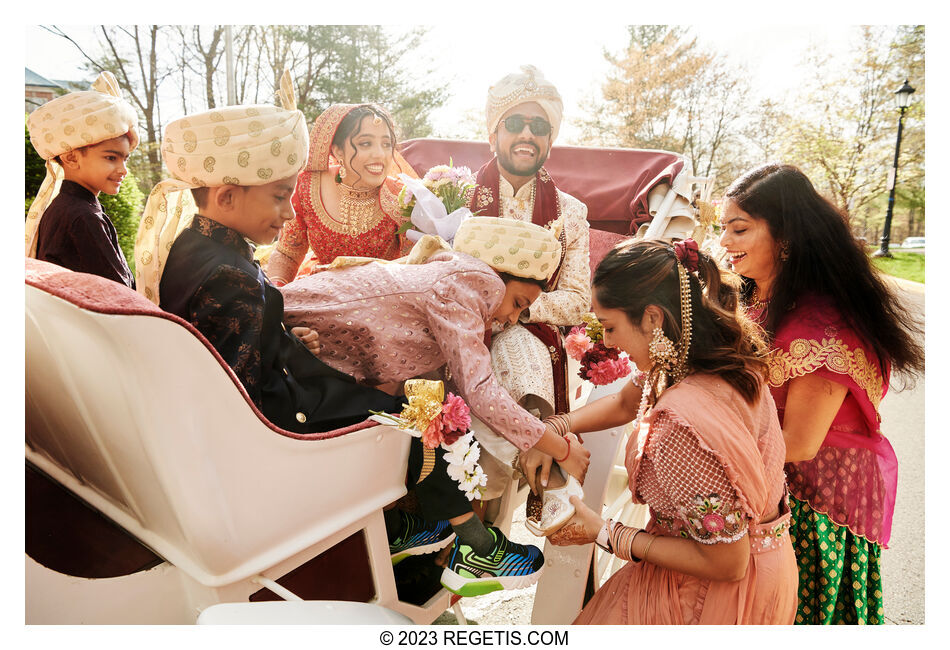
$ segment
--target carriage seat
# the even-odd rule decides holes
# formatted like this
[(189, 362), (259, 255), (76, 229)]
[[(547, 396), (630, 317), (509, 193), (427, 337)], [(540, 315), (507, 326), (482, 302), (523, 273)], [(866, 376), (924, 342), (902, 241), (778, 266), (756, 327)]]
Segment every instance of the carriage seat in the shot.
[(200, 583), (213, 588), (243, 580), (298, 554), (404, 495), (409, 438), (392, 428), (368, 422), (333, 431), (303, 435), (283, 430), (270, 423), (250, 400), (241, 383), (206, 339), (191, 325), (116, 282), (27, 258), (25, 262), (26, 344), (26, 458)]

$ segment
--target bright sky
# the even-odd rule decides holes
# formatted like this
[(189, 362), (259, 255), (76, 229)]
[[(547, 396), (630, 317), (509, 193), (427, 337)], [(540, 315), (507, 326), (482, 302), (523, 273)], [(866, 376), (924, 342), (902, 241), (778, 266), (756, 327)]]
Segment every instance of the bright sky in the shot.
[[(620, 52), (628, 40), (625, 24), (552, 25), (544, 28), (545, 39), (526, 38), (521, 23), (493, 26), (490, 40), (482, 30), (463, 30), (444, 24), (432, 26), (417, 60), (437, 67), (437, 79), (450, 79), (452, 96), (446, 105), (433, 114), (433, 124), (440, 133), (452, 132), (454, 122), (467, 112), (483, 110), (486, 90), (495, 81), (525, 63), (533, 63), (557, 86), (566, 102), (562, 140), (569, 140), (577, 134), (575, 123), (581, 112), (580, 103), (584, 98), (596, 94), (609, 68), (603, 51)], [(736, 24), (724, 26), (692, 26), (693, 32), (705, 47), (721, 53), (734, 63), (747, 67), (757, 93), (770, 96), (780, 95), (792, 89), (805, 72), (798, 67), (807, 48), (814, 46), (831, 51), (843, 61), (849, 39), (855, 30), (847, 25), (823, 24), (797, 26)], [(81, 70), (82, 57), (71, 43), (35, 25), (27, 27), (26, 66), (43, 76), (56, 79), (78, 79), (84, 76)], [(91, 52), (97, 49), (92, 27), (71, 26), (62, 28)], [(163, 121), (174, 119), (181, 110), (173, 101), (163, 101)]]

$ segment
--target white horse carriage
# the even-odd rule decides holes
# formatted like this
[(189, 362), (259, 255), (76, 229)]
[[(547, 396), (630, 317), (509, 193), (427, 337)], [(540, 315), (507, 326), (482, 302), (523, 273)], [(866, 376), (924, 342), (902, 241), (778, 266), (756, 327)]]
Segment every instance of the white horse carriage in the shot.
[[(369, 421), (341, 430), (303, 436), (274, 427), (253, 404), (237, 378), (201, 334), (185, 322), (115, 282), (26, 259), (26, 623), (43, 624), (288, 622), (301, 623), (430, 623), (451, 606), (461, 619), (458, 597), (442, 589), (419, 605), (399, 600), (381, 511), (404, 494), (409, 438), (398, 430)], [(703, 239), (706, 229), (695, 200), (708, 198), (711, 180), (694, 177), (682, 156), (666, 152), (555, 146), (547, 167), (560, 188), (589, 204), (592, 269), (610, 247), (643, 221), (636, 236)], [(533, 623), (568, 624), (582, 607), (593, 547), (547, 548), (545, 572), (537, 586)], [(632, 508), (615, 460), (626, 430), (622, 428), (584, 436), (593, 458), (585, 487), (586, 503), (628, 520), (646, 515)], [(486, 143), (416, 139), (401, 145), (403, 155), (420, 174), (446, 160), (476, 168), (490, 156)], [(513, 484), (493, 507), (496, 523), (507, 533), (513, 509), (524, 501), (526, 490)], [(569, 391), (576, 406), (592, 391), (577, 376), (574, 364)], [(615, 568), (602, 557), (594, 577), (595, 585)], [(620, 389), (619, 383), (594, 389), (595, 396)]]

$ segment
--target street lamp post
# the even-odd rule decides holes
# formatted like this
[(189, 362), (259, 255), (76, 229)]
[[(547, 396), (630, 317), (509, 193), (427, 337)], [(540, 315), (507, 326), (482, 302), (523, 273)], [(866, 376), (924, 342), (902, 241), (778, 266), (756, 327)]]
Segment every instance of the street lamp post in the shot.
[(907, 78), (904, 83), (895, 93), (897, 98), (897, 106), (900, 111), (894, 161), (888, 177), (889, 197), (887, 211), (879, 250), (874, 253), (874, 257), (891, 257), (889, 250), (889, 242), (895, 194), (898, 164), (904, 114), (910, 104), (910, 97), (916, 90), (909, 85)]

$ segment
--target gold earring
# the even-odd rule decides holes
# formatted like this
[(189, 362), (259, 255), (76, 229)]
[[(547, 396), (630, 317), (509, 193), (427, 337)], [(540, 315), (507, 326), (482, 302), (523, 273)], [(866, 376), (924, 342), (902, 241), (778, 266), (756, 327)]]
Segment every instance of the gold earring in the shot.
[(653, 331), (653, 337), (649, 344), (649, 354), (651, 362), (656, 366), (668, 372), (672, 371), (678, 358), (678, 354), (672, 341), (666, 336), (661, 328), (657, 327)]
[(780, 246), (779, 257), (781, 261), (786, 261), (789, 257), (789, 245), (787, 241), (783, 241)]
[(673, 372), (679, 355), (673, 342), (666, 336), (661, 328), (657, 327), (653, 331), (653, 337), (648, 347), (650, 360), (657, 370), (656, 393), (657, 397), (664, 391), (668, 380), (668, 374)]
[(341, 164), (338, 172), (335, 178), (336, 183), (341, 184), (346, 175), (346, 167)]

